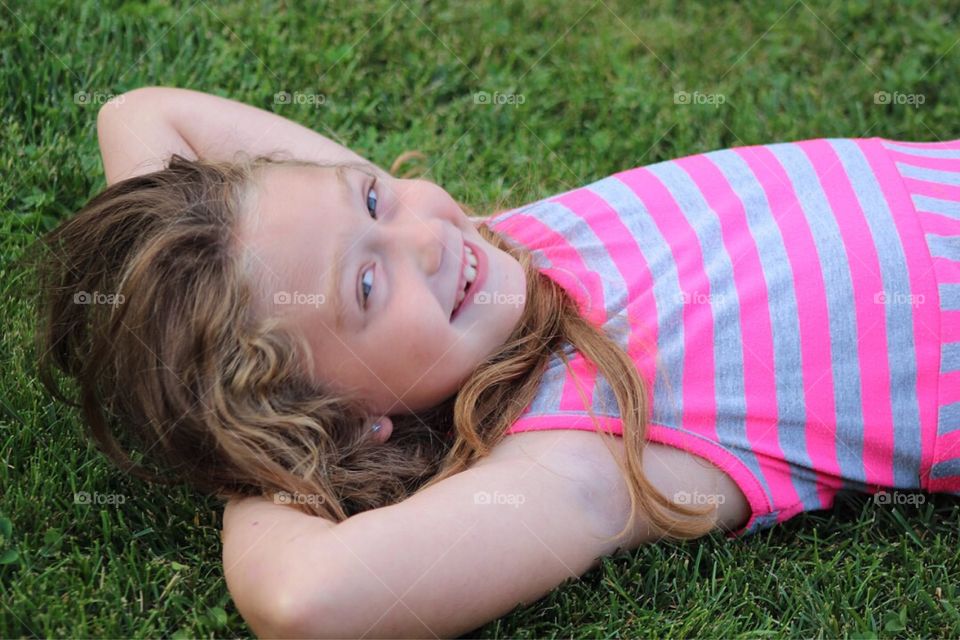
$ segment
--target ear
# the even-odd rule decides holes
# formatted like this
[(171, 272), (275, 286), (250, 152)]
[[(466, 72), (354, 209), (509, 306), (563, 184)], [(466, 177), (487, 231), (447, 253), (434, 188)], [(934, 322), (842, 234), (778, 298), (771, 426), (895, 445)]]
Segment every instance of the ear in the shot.
[(378, 442), (385, 443), (390, 438), (393, 428), (392, 420), (387, 416), (383, 416), (371, 421), (368, 428), (372, 428), (373, 425), (379, 423), (381, 428), (376, 432), (371, 432), (372, 437)]

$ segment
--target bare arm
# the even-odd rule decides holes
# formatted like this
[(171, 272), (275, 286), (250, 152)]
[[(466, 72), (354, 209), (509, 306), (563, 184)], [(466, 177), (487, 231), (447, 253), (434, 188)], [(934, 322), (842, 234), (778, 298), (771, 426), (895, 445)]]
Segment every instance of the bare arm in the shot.
[(296, 158), (325, 163), (369, 162), (353, 151), (314, 131), (274, 113), (232, 100), (192, 90), (167, 87), (142, 87), (123, 94), (100, 109), (97, 122), (99, 144), (108, 185), (119, 180), (163, 168), (173, 152), (193, 160), (197, 158), (231, 160), (239, 150), (254, 155), (283, 151)]
[(591, 504), (592, 474), (574, 452), (566, 459), (553, 452), (546, 463), (538, 464), (529, 459), (502, 459), (468, 469), (397, 505), (365, 512), (336, 525), (257, 499), (228, 506), (224, 516), (224, 560), (228, 586), (240, 612), (258, 635), (293, 637), (455, 637), (508, 613), (517, 605), (535, 601), (569, 578), (580, 576), (625, 542), (601, 540), (617, 531), (623, 523), (604, 522)]

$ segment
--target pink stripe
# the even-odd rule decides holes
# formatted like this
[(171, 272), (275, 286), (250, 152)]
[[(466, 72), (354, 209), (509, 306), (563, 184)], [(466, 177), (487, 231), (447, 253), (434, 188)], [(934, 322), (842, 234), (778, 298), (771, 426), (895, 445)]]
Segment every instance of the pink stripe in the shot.
[(940, 377), (940, 396), (939, 400), (941, 405), (945, 405), (960, 402), (960, 371), (951, 371), (953, 372), (942, 373)]
[(960, 234), (960, 225), (957, 221), (945, 216), (934, 213), (918, 211), (917, 214), (926, 233), (945, 236)]
[[(865, 155), (888, 204), (903, 246), (907, 262), (911, 293), (922, 295), (924, 300), (937, 300), (938, 296), (935, 278), (930, 277), (928, 259), (929, 254), (910, 194), (916, 186), (932, 184), (911, 180), (903, 180), (878, 138), (855, 141)], [(932, 305), (918, 304), (912, 305), (915, 349), (917, 364), (917, 390), (922, 436), (921, 467), (921, 483), (927, 482), (932, 459), (937, 427), (937, 391), (940, 356), (939, 341), (930, 339), (926, 332), (938, 329), (940, 325), (939, 310)], [(938, 198), (944, 195), (928, 194)]]
[(910, 194), (920, 195), (947, 200), (960, 201), (960, 186), (949, 185), (945, 183), (921, 180), (907, 177), (903, 177), (897, 172), (898, 179), (902, 179), (902, 183)]
[(960, 149), (960, 140), (941, 141), (933, 142), (910, 142), (878, 138), (874, 138), (879, 141), (892, 143), (901, 146), (917, 147), (923, 149), (929, 148), (942, 149)]
[[(829, 141), (819, 140), (800, 144), (813, 165), (836, 220), (846, 251), (852, 281), (858, 338), (857, 347), (860, 375), (864, 441), (868, 440), (873, 444), (862, 447), (865, 483), (887, 486), (894, 485), (893, 453), (895, 448), (888, 348), (885, 322), (876, 322), (877, 315), (884, 316), (884, 311), (878, 309), (875, 296), (884, 290), (880, 264), (870, 227), (839, 157)], [(808, 446), (814, 466), (841, 477), (837, 456), (838, 442), (835, 425), (828, 423), (808, 437)]]
[[(606, 318), (606, 314), (602, 304), (602, 289), (600, 290), (601, 298), (597, 301), (593, 299), (599, 286), (599, 279), (595, 273), (587, 271), (576, 248), (568, 242), (566, 238), (556, 232), (537, 217), (521, 213), (493, 225), (494, 230), (502, 230), (506, 234), (517, 239), (525, 246), (534, 251), (550, 246), (550, 259), (553, 266), (541, 271), (559, 283), (577, 304), (582, 315), (598, 326), (602, 325)], [(587, 282), (581, 281), (577, 274), (582, 274)]]
[[(792, 272), (798, 312), (804, 396), (808, 419), (805, 429), (808, 442), (817, 439), (813, 432), (817, 430), (829, 430), (835, 421), (835, 412), (829, 325), (826, 295), (821, 266), (811, 232), (790, 179), (779, 162), (769, 149), (762, 147), (742, 147), (734, 149), (748, 164), (763, 188), (773, 216), (779, 227)], [(788, 472), (775, 490), (774, 495), (784, 495), (793, 489)], [(785, 504), (783, 500), (775, 499), (775, 504)]]
[[(934, 463), (946, 461), (960, 456), (960, 428), (947, 432), (939, 436), (936, 447), (936, 455)], [(930, 480), (930, 490), (938, 492), (960, 492), (960, 476), (953, 476), (943, 478)]]
[(943, 343), (954, 342), (960, 342), (960, 310), (956, 311), (942, 311), (941, 339)]
[[(791, 472), (781, 463), (785, 458), (777, 436), (777, 421), (778, 411), (775, 374), (771, 367), (774, 359), (768, 295), (756, 242), (747, 221), (743, 205), (725, 177), (712, 161), (705, 156), (699, 155), (678, 160), (677, 164), (689, 174), (712, 211), (723, 211), (718, 219), (725, 248), (731, 259), (740, 312), (741, 341), (745, 347), (743, 355), (743, 377), (746, 408), (745, 430), (750, 449), (755, 453), (764, 478), (789, 477)], [(791, 482), (782, 485), (783, 494), (778, 494), (774, 504), (792, 504), (800, 499)]]
[[(777, 523), (782, 523), (805, 511), (805, 507), (803, 503), (799, 503), (780, 511), (777, 518)], [(829, 492), (830, 496), (826, 502), (822, 503), (822, 509), (828, 509), (832, 507), (836, 493), (836, 490)]]
[[(716, 420), (714, 341), (712, 311), (708, 305), (684, 304), (682, 308), (684, 339), (682, 394), (682, 427), (717, 441)], [(643, 203), (649, 215), (667, 242), (678, 271), (679, 285), (682, 291), (690, 295), (703, 294), (709, 299), (709, 283), (706, 276), (699, 240), (668, 189), (646, 168), (639, 168), (615, 176), (634, 192)]]
[[(576, 352), (570, 359), (567, 379), (565, 380), (559, 406), (560, 411), (568, 412), (589, 411), (594, 401), (594, 391), (598, 374), (598, 367)], [(564, 241), (576, 254), (576, 260), (566, 260), (560, 263), (551, 252), (551, 259), (554, 265), (563, 267), (576, 274), (580, 274), (585, 278), (591, 302), (590, 319), (595, 326), (600, 327), (606, 322), (608, 301), (605, 299), (600, 275), (594, 270), (588, 268), (577, 248)], [(565, 195), (549, 199), (550, 203), (567, 208), (571, 213), (583, 219), (576, 209), (565, 202)]]
[[(496, 229), (502, 229), (532, 250), (538, 250), (545, 246), (551, 247), (550, 256), (552, 267), (543, 270), (544, 274), (556, 280), (577, 301), (580, 312), (596, 326), (601, 326), (606, 318), (603, 296), (596, 273), (587, 269), (579, 252), (565, 237), (555, 231), (538, 217), (525, 214), (517, 214), (497, 225)], [(559, 409), (568, 411), (587, 410), (592, 406), (596, 367), (575, 353), (569, 362), (573, 375), (568, 372), (564, 380)], [(519, 430), (514, 424), (506, 433), (512, 433)], [(587, 281), (583, 282), (574, 274), (582, 274)], [(577, 387), (577, 381), (582, 386), (583, 397)]]
[[(550, 430), (571, 429), (590, 431), (596, 431), (589, 415), (575, 412), (568, 415), (557, 414), (528, 416), (519, 418), (506, 433), (511, 434), (516, 432)], [(621, 418), (596, 415), (598, 429), (603, 431), (610, 430), (616, 434), (622, 433), (622, 423)]]
[(960, 283), (960, 262), (955, 261), (948, 258), (940, 257), (933, 257), (934, 268), (938, 277), (938, 282), (942, 284), (955, 283)]
[(890, 156), (893, 161), (911, 166), (943, 171), (956, 172), (960, 172), (960, 158), (941, 158), (924, 156), (909, 154), (897, 151), (886, 149), (886, 153)]
[(953, 476), (934, 481), (937, 483), (935, 486), (934, 492), (950, 493), (960, 493), (960, 476)]
[(598, 371), (595, 365), (584, 358), (580, 354), (575, 352), (572, 357), (568, 357), (569, 369), (565, 369), (567, 374), (558, 408), (559, 411), (588, 411), (592, 406), (594, 398), (594, 389)]
[(627, 318), (630, 329), (627, 341), (627, 353), (646, 377), (651, 393), (655, 374), (655, 363), (648, 357), (648, 350), (656, 347), (658, 334), (656, 304), (653, 292), (653, 278), (646, 260), (633, 233), (623, 222), (623, 217), (600, 195), (588, 189), (580, 189), (562, 195), (557, 201), (579, 216), (581, 211), (592, 212), (589, 216), (581, 218), (604, 244), (610, 259), (616, 266), (622, 282), (613, 284), (619, 288), (624, 287), (627, 293)]

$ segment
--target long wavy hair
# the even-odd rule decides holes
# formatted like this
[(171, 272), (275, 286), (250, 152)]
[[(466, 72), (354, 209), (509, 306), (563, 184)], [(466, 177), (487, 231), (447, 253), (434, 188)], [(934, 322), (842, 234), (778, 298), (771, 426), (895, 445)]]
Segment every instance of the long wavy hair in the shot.
[[(714, 506), (690, 507), (668, 501), (645, 477), (642, 466), (649, 394), (634, 362), (605, 333), (584, 319), (564, 289), (537, 269), (528, 250), (507, 241), (483, 223), (477, 228), (484, 239), (518, 259), (526, 275), (526, 306), (513, 333), (496, 353), (487, 358), (452, 396), (429, 410), (393, 417), (394, 431), (387, 443), (374, 442), (369, 427), (373, 420), (362, 401), (308, 380), (311, 353), (304, 338), (281, 327), (277, 320), (254, 311), (254, 280), (242, 247), (233, 241), (256, 170), (270, 163), (317, 164), (268, 156), (242, 156), (231, 162), (192, 160), (174, 155), (164, 169), (111, 184), (37, 243), (41, 250), (33, 262), (38, 284), (37, 375), (55, 398), (79, 408), (93, 443), (120, 469), (144, 480), (166, 484), (183, 483), (221, 498), (262, 495), (337, 522), (363, 511), (393, 504), (465, 469), (491, 451), (533, 398), (552, 353), (568, 362), (564, 347), (571, 344), (605, 376), (615, 394), (623, 424), (625, 462), (617, 461), (630, 489), (632, 515), (618, 536), (632, 529), (639, 512), (666, 537), (686, 539), (702, 536), (715, 527)], [(76, 381), (76, 395), (68, 397), (59, 385), (56, 369)], [(390, 168), (392, 175), (412, 156), (404, 154)]]

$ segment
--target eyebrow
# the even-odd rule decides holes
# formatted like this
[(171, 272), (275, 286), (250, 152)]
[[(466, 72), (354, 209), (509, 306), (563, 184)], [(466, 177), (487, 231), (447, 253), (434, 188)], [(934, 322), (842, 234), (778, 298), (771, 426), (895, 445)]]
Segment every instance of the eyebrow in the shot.
[[(343, 268), (343, 262), (348, 246), (347, 242), (341, 242), (335, 253), (332, 268), (332, 277), (331, 298), (335, 314), (335, 329), (337, 333), (341, 333), (345, 324), (345, 318), (346, 312), (341, 295)], [(354, 189), (348, 180), (344, 177), (341, 166), (336, 166), (335, 171), (338, 181), (352, 201), (354, 194)]]

